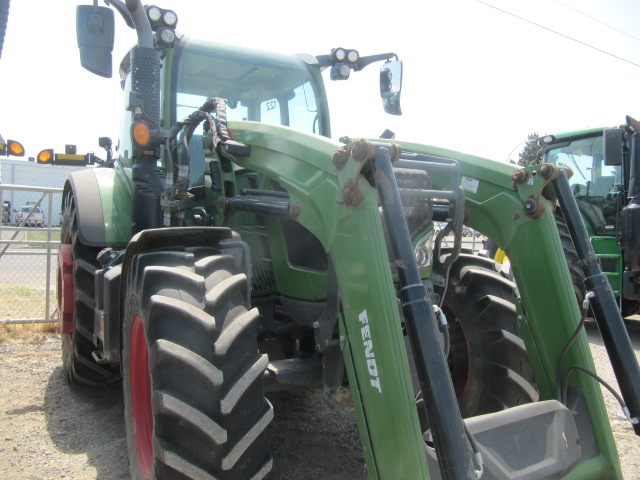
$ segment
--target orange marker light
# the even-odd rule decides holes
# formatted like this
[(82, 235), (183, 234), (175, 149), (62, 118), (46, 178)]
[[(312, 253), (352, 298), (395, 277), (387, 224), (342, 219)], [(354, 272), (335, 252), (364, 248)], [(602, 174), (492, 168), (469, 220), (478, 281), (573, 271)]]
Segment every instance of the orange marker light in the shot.
[(43, 150), (38, 154), (37, 158), (37, 162), (40, 163), (47, 164), (45, 163), (50, 163), (52, 159), (52, 151), (50, 150)]
[(10, 140), (6, 143), (8, 143), (8, 155), (19, 156), (23, 156), (25, 152), (23, 147), (21, 143), (20, 143), (16, 141)]
[(132, 135), (133, 139), (137, 145), (143, 147), (148, 145), (150, 141), (150, 133), (149, 128), (147, 124), (143, 122), (137, 122), (132, 125)]

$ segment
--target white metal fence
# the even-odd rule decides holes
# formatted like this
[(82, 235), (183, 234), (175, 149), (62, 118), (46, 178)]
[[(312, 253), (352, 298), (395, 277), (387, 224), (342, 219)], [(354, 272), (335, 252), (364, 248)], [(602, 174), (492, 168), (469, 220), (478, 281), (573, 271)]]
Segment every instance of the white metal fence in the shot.
[[(36, 323), (55, 322), (57, 318), (56, 291), (56, 274), (57, 256), (60, 234), (59, 222), (62, 188), (53, 188), (0, 184), (0, 202), (2, 206), (2, 213), (0, 229), (0, 323)], [(40, 222), (34, 222), (35, 216), (44, 214), (43, 227), (36, 227)], [(18, 214), (23, 210), (22, 219)]]

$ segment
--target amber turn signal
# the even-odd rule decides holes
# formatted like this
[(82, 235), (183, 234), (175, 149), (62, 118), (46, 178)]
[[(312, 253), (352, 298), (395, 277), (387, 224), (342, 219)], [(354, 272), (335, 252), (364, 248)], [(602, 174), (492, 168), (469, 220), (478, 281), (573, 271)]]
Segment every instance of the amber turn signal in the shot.
[(12, 140), (8, 140), (7, 143), (7, 155), (12, 156), (24, 156), (25, 153), (23, 145), (20, 142)]
[(144, 122), (138, 121), (132, 124), (132, 137), (137, 146), (144, 147), (148, 145), (151, 137), (148, 125)]
[(53, 150), (51, 149), (46, 149), (38, 153), (37, 158), (37, 163), (42, 164), (52, 164), (53, 156)]

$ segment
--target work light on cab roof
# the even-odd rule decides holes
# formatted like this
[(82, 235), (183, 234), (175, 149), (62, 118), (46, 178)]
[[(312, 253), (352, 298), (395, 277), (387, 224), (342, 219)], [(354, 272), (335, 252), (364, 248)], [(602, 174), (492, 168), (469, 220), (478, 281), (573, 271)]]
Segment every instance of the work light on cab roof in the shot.
[(162, 16), (162, 14), (159, 8), (155, 6), (151, 6), (147, 7), (147, 14), (151, 22), (155, 23), (159, 22)]
[(345, 80), (349, 78), (352, 68), (357, 70), (357, 63), (360, 57), (358, 51), (350, 49), (338, 48), (332, 49), (330, 56), (333, 65), (331, 69), (330, 76), (331, 80)]
[(351, 64), (355, 64), (359, 58), (359, 54), (357, 50), (352, 49), (348, 50), (343, 48), (336, 48), (332, 50), (332, 56), (335, 62), (347, 62)]
[(178, 19), (176, 13), (173, 11), (160, 8), (154, 5), (145, 7), (145, 10), (150, 23), (151, 28), (156, 34), (156, 45), (162, 48), (170, 48), (175, 46), (176, 37), (175, 30)]
[(173, 28), (175, 29), (178, 19), (177, 15), (174, 11), (160, 8), (154, 5), (150, 5), (145, 7), (146, 12), (150, 22), (152, 30), (157, 31), (158, 28), (167, 27)]

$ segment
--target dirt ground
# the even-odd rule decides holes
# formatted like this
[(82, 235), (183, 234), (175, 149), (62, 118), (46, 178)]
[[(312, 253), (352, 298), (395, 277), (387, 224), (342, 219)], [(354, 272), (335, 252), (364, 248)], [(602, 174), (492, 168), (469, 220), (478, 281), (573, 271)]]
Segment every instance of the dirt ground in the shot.
[[(62, 373), (58, 335), (49, 334), (34, 343), (0, 343), (0, 479), (59, 480), (115, 480), (128, 478), (128, 462), (124, 429), (122, 391), (118, 388), (107, 390), (73, 389), (68, 386)], [(275, 407), (275, 419), (269, 431), (275, 462), (269, 480), (310, 479), (366, 479), (366, 473), (353, 409), (334, 411), (324, 405), (321, 395), (305, 392), (272, 394), (268, 396)], [(622, 419), (614, 398), (607, 392), (605, 397), (626, 480), (640, 479), (640, 438), (634, 436), (630, 425)], [(587, 329), (599, 375), (615, 384), (597, 328), (591, 323)], [(636, 354), (640, 358), (640, 320), (627, 323)]]

